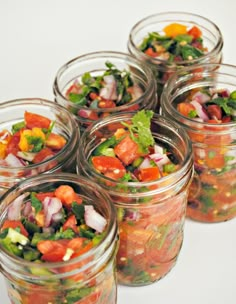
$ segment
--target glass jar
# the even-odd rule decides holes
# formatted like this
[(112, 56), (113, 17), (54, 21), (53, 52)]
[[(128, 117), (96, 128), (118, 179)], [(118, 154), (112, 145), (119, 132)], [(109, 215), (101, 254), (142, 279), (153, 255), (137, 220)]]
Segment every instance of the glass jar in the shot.
[[(150, 68), (143, 65), (130, 55), (124, 53), (107, 51), (102, 51), (100, 52), (88, 53), (73, 59), (60, 68), (56, 75), (53, 88), (56, 102), (67, 108), (71, 112), (75, 115), (76, 120), (80, 123), (82, 130), (95, 120), (106, 117), (111, 113), (124, 112), (146, 108), (149, 109), (155, 109), (157, 106), (156, 89), (156, 85)], [(138, 87), (137, 96), (132, 100), (122, 105), (114, 106), (103, 108), (97, 105), (93, 106), (82, 105), (78, 103), (70, 101), (66, 95), (69, 90), (73, 91), (73, 84), (81, 83), (81, 78), (85, 73), (89, 73), (93, 77), (101, 76), (107, 69), (106, 64), (107, 62), (111, 63), (120, 71), (128, 71), (133, 82)], [(115, 89), (118, 90), (118, 85)]]
[(102, 186), (110, 196), (112, 201), (116, 207), (120, 237), (120, 243), (117, 256), (118, 283), (126, 285), (133, 286), (145, 285), (150, 284), (164, 277), (172, 268), (175, 264), (180, 251), (183, 239), (183, 229), (185, 218), (188, 188), (192, 176), (193, 166), (191, 144), (185, 131), (181, 129), (174, 123), (156, 114), (151, 122), (151, 131), (156, 141), (164, 146), (176, 156), (175, 160), (179, 165), (179, 170), (157, 180), (148, 182), (128, 182), (111, 179), (97, 172), (91, 164), (89, 158), (92, 152), (100, 142), (112, 136), (121, 122), (128, 123), (135, 113), (130, 112), (125, 114), (115, 114), (90, 126), (83, 134), (80, 142), (78, 162), (78, 171)]
[(12, 304), (29, 304), (34, 302), (38, 304), (65, 304), (63, 303), (80, 304), (89, 303), (94, 304), (98, 303), (115, 304), (117, 297), (117, 287), (115, 265), (115, 258), (117, 250), (117, 223), (115, 210), (104, 190), (94, 183), (85, 178), (69, 173), (59, 173), (57, 174), (50, 174), (29, 178), (19, 183), (6, 192), (1, 199), (0, 225), (2, 226), (12, 202), (21, 195), (31, 191), (40, 192), (47, 192), (50, 187), (57, 187), (61, 185), (70, 185), (74, 190), (78, 194), (98, 211), (107, 221), (106, 227), (103, 233), (104, 239), (99, 243), (91, 248), (86, 252), (74, 258), (64, 262), (43, 262), (29, 261), (11, 254), (0, 244), (0, 259), (1, 271), (5, 279), (10, 300)]
[[(37, 98), (24, 98), (26, 99), (11, 100), (0, 104), (0, 132), (7, 129), (11, 134), (12, 130), (12, 126), (17, 123), (24, 121), (24, 115), (25, 111), (38, 114), (48, 118), (52, 121), (55, 122), (53, 128), (53, 132), (64, 137), (67, 141), (64, 147), (53, 156), (48, 158), (41, 162), (29, 165), (25, 164), (17, 167), (14, 163), (9, 166), (4, 165), (0, 163), (0, 196), (9, 188), (21, 180), (30, 176), (37, 175), (43, 173), (49, 173), (61, 171), (75, 172), (75, 162), (77, 147), (80, 135), (79, 129), (72, 115), (67, 110), (51, 101)], [(1, 142), (4, 140), (1, 133)]]
[[(177, 109), (177, 105), (187, 98), (191, 94), (196, 90), (205, 90), (215, 92), (223, 89), (224, 93), (231, 92), (236, 90), (236, 67), (222, 64), (207, 64), (198, 66), (198, 72), (194, 69), (189, 68), (184, 71), (177, 73), (171, 77), (164, 88), (161, 100), (161, 107), (163, 111), (163, 115), (171, 118), (187, 131), (192, 142), (194, 154), (194, 159), (195, 175), (190, 190), (188, 201), (187, 215), (194, 220), (205, 222), (221, 222), (231, 219), (236, 216), (236, 141), (236, 120), (223, 123), (212, 122), (206, 122), (181, 115)], [(221, 98), (222, 102), (227, 99)]]
[[(152, 15), (145, 18), (136, 23), (132, 28), (129, 35), (128, 44), (128, 49), (131, 54), (139, 60), (148, 64), (152, 69), (157, 81), (157, 88), (159, 99), (163, 89), (163, 86), (171, 74), (180, 68), (202, 63), (206, 63), (210, 62), (215, 63), (219, 63), (222, 57), (223, 39), (222, 35), (218, 27), (213, 22), (202, 16), (186, 12), (172, 11), (174, 12), (165, 12)], [(197, 58), (188, 59), (188, 60), (179, 59), (174, 62), (169, 62), (164, 56), (154, 57), (146, 54), (140, 50), (140, 46), (144, 39), (150, 33), (155, 32), (164, 35), (163, 29), (167, 26), (174, 23), (184, 25), (189, 29), (195, 26), (200, 30), (202, 34), (201, 37), (203, 41), (203, 45), (207, 50), (203, 55)]]

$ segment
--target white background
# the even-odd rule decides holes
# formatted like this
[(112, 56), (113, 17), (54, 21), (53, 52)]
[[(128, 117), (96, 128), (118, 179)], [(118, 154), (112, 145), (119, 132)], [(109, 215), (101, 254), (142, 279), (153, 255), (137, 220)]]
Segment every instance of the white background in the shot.
[[(104, 50), (126, 51), (127, 40), (130, 29), (137, 21), (151, 14), (167, 11), (183, 11), (195, 13), (205, 16), (217, 24), (221, 30), (224, 38), (224, 62), (236, 65), (236, 0), (230, 0), (171, 0), (146, 0), (142, 1), (124, 0), (46, 0), (0, 0), (0, 102), (17, 98), (34, 97), (53, 99), (52, 85), (56, 71), (62, 64), (79, 55), (89, 52)], [(186, 220), (184, 243), (179, 258), (175, 267), (167, 276), (160, 281), (147, 287), (118, 287), (118, 304), (136, 303), (159, 304), (236, 304), (236, 219), (227, 222), (216, 224), (203, 224)], [(0, 275), (0, 304), (9, 304), (3, 278)]]

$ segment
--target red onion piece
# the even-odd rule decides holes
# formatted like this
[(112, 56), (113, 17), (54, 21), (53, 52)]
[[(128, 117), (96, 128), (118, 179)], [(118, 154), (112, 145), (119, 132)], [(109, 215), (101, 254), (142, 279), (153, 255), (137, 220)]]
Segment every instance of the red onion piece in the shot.
[(8, 214), (7, 212), (8, 218), (10, 220), (20, 220), (21, 218), (21, 210), (24, 199), (30, 194), (27, 192), (19, 196), (13, 201), (8, 210)]
[(200, 105), (197, 101), (193, 100), (190, 103), (194, 106), (198, 116), (202, 119), (204, 120), (202, 121), (208, 121), (209, 119), (208, 115), (205, 112), (201, 104)]
[(84, 216), (86, 225), (100, 233), (102, 233), (104, 230), (107, 223), (107, 220), (101, 215), (96, 211), (92, 205), (88, 205), (86, 206), (85, 207), (85, 211)]
[(25, 160), (30, 161), (30, 162), (33, 161), (33, 160), (37, 153), (30, 152), (26, 152), (18, 151), (17, 154), (18, 157)]
[(163, 147), (160, 146), (156, 144), (154, 146), (154, 152), (157, 153), (161, 154), (162, 156), (164, 154), (164, 150)]
[(45, 227), (49, 227), (52, 220), (53, 215), (59, 212), (62, 208), (62, 204), (61, 200), (55, 197), (51, 198), (52, 197), (45, 197), (45, 198), (43, 201), (43, 207), (45, 215)]
[(205, 93), (199, 91), (195, 93), (192, 97), (192, 99), (197, 101), (198, 103), (203, 104), (210, 100), (211, 98), (210, 96)]
[(24, 167), (24, 162), (20, 161), (14, 154), (10, 153), (9, 153), (5, 159), (5, 161), (7, 165), (7, 166), (12, 167)]
[(139, 169), (143, 169), (151, 167), (150, 160), (148, 157), (145, 157), (142, 163), (140, 164)]
[(99, 94), (102, 98), (106, 99), (115, 100), (117, 99), (116, 86), (116, 81), (113, 75), (107, 75), (103, 77), (103, 79), (105, 83), (104, 87), (100, 90), (100, 94)]
[(132, 95), (133, 98), (131, 99), (135, 100), (141, 97), (143, 93), (142, 89), (137, 85), (134, 85), (133, 88), (133, 95), (132, 93), (133, 97)]
[(170, 161), (167, 155), (166, 154), (162, 154), (156, 153), (155, 154), (149, 155), (149, 158), (153, 160), (154, 160), (154, 161), (158, 166), (161, 169), (163, 166), (164, 165), (170, 162)]
[(32, 206), (30, 201), (26, 202), (22, 213), (24, 217), (28, 217), (32, 211)]
[(83, 118), (88, 118), (92, 112), (91, 110), (84, 110), (82, 109), (78, 111), (78, 115)]
[(138, 221), (140, 218), (141, 217), (139, 212), (136, 210), (127, 210), (125, 215), (125, 219), (128, 221)]

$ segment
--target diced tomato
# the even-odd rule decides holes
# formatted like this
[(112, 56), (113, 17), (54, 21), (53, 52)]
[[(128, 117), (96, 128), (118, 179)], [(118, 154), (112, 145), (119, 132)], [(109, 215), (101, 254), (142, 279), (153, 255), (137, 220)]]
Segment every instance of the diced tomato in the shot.
[(152, 50), (154, 49), (151, 47), (150, 46), (147, 50), (146, 49), (144, 53), (149, 56), (152, 57), (157, 57), (158, 55), (158, 53)]
[(227, 123), (231, 121), (231, 116), (223, 116), (222, 121), (222, 123)]
[(200, 27), (194, 26), (192, 28), (188, 30), (188, 34), (192, 36), (193, 36), (194, 39), (200, 38), (202, 35), (202, 33), (200, 29), (198, 28)]
[(212, 119), (221, 120), (222, 118), (222, 111), (220, 106), (218, 105), (209, 105), (207, 108), (207, 112)]
[(74, 250), (74, 254), (70, 257), (73, 258), (77, 257), (79, 256), (90, 250), (93, 246), (93, 245), (92, 241), (89, 241), (85, 238), (78, 237), (80, 238), (75, 238), (70, 241), (68, 245), (68, 248), (70, 248)]
[(16, 155), (19, 150), (19, 146), (18, 145), (20, 141), (20, 132), (16, 132), (11, 138), (7, 145), (6, 152), (6, 154), (10, 154), (11, 153), (15, 155)]
[(130, 136), (127, 136), (123, 139), (115, 146), (114, 151), (115, 153), (122, 162), (126, 165), (127, 165), (131, 164), (134, 160), (140, 156), (144, 155), (142, 154), (144, 153), (140, 152), (140, 149), (138, 145), (135, 141), (130, 138)]
[(104, 175), (116, 180), (123, 177), (126, 172), (126, 169), (118, 158), (109, 156), (105, 156), (101, 155), (102, 156), (96, 156), (92, 157), (92, 162), (95, 169), (104, 174)]
[(139, 170), (139, 172), (138, 176), (140, 181), (152, 181), (160, 178), (161, 176), (160, 171), (158, 167), (151, 167), (149, 168), (144, 168)]
[(92, 111), (91, 112), (88, 116), (89, 119), (92, 120), (98, 120), (99, 117), (97, 113)]
[(89, 97), (91, 100), (95, 100), (98, 99), (98, 100), (102, 98), (97, 94), (95, 92), (91, 92), (89, 95)]
[(48, 252), (42, 255), (41, 259), (47, 262), (58, 262), (62, 261), (64, 256), (65, 256), (66, 252), (66, 248), (62, 247), (57, 247), (52, 249), (54, 250), (49, 252)]
[(139, 105), (137, 104), (135, 104), (129, 107), (125, 110), (123, 111), (138, 111), (139, 109)]
[(45, 117), (41, 115), (25, 111), (24, 116), (25, 123), (27, 128), (32, 129), (34, 127), (36, 127), (48, 129), (50, 127), (51, 121), (51, 120), (46, 117)]
[(184, 102), (183, 103), (179, 103), (177, 106), (177, 110), (184, 116), (189, 117), (189, 113), (192, 111), (195, 111), (195, 107), (190, 103)]
[(60, 135), (54, 133), (50, 133), (50, 134), (46, 140), (46, 146), (52, 149), (60, 150), (61, 149), (66, 145), (66, 139)]
[(21, 297), (22, 303), (26, 304), (30, 304), (34, 303), (39, 304), (54, 303), (58, 303), (59, 296), (59, 292), (54, 290), (47, 290), (46, 287), (43, 291), (41, 285), (40, 287), (39, 285), (37, 289), (35, 285), (25, 296), (24, 292)]
[(33, 160), (33, 163), (39, 163), (53, 156), (54, 156), (54, 152), (49, 148), (46, 147), (44, 148), (37, 153)]
[(221, 154), (214, 151), (210, 152), (207, 153), (205, 160), (206, 164), (208, 167), (209, 168), (215, 169), (218, 168), (223, 168), (225, 164), (224, 154)]
[(82, 202), (82, 198), (77, 194), (76, 194), (74, 190), (71, 186), (67, 185), (60, 185), (55, 191), (55, 196), (61, 200), (62, 204), (68, 207), (70, 207), (74, 201), (80, 204)]
[(98, 107), (101, 108), (114, 108), (116, 107), (116, 103), (114, 101), (110, 100), (102, 100), (98, 103)]
[(65, 94), (68, 99), (70, 93), (73, 93), (78, 94), (79, 92), (80, 87), (79, 86), (77, 83), (75, 83), (71, 85), (66, 92), (66, 94)]
[(28, 237), (28, 233), (27, 230), (26, 230), (21, 222), (22, 221), (14, 220), (5, 220), (1, 228), (1, 230), (3, 230), (9, 228), (14, 228), (12, 229), (18, 228), (20, 229), (20, 233), (27, 237)]
[(69, 216), (65, 223), (64, 223), (62, 228), (64, 231), (69, 228), (70, 228), (76, 233), (78, 233), (77, 221), (75, 215), (73, 214), (70, 216)]
[(56, 196), (54, 194), (54, 192), (38, 192), (40, 193), (36, 193), (35, 196), (36, 198), (42, 202), (46, 197), (52, 197)]
[(69, 240), (62, 239), (62, 240), (53, 241), (51, 240), (45, 240), (38, 242), (37, 247), (38, 250), (43, 254), (42, 256), (42, 260), (50, 262), (57, 262), (62, 261), (64, 256), (65, 256), (67, 250), (67, 246), (69, 242)]

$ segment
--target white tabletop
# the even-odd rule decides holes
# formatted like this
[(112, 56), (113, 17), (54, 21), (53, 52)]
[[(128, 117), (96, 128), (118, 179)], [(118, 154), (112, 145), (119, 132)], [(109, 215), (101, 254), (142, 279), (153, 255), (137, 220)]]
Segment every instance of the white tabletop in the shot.
[[(235, 48), (236, 50), (235, 23), (236, 1), (232, 0), (217, 1), (213, 0), (180, 0), (176, 1), (170, 0), (159, 1), (155, 0), (121, 0), (117, 1), (107, 0), (46, 0), (37, 1), (33, 0), (1, 0), (0, 8), (0, 102), (13, 99), (28, 97), (39, 97), (49, 99), (53, 99), (52, 85), (56, 71), (62, 64), (75, 57), (84, 53), (102, 50), (126, 51), (127, 40), (130, 29), (137, 21), (150, 14), (167, 11), (184, 11), (200, 14), (214, 21), (222, 31), (224, 38), (224, 62), (236, 65)], [(118, 287), (118, 304), (140, 303), (155, 304), (171, 304), (175, 303), (188, 304), (236, 304), (236, 219), (227, 222), (216, 224), (204, 224), (186, 220), (184, 243), (177, 264), (167, 276), (157, 283), (144, 287)], [(3, 278), (0, 275), (0, 304), (9, 304)]]

